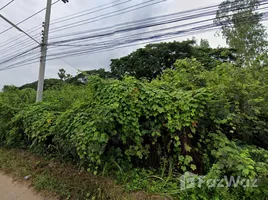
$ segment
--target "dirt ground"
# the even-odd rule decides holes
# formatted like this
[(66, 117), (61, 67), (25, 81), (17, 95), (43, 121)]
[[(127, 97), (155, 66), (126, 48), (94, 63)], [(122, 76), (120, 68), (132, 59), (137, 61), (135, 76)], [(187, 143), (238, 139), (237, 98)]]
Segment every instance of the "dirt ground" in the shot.
[(0, 199), (3, 200), (53, 200), (53, 199), (46, 197), (40, 196), (42, 195), (37, 194), (31, 189), (25, 185), (24, 185), (20, 183), (14, 182), (12, 178), (7, 176), (2, 173), (0, 173)]

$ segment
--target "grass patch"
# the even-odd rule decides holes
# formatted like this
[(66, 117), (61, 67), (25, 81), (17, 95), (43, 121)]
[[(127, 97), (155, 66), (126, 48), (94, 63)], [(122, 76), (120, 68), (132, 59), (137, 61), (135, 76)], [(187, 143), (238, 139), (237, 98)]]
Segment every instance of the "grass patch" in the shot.
[(47, 160), (43, 158), (26, 151), (13, 149), (0, 149), (0, 169), (6, 173), (13, 176), (18, 181), (22, 181), (25, 176), (32, 175), (28, 182), (38, 191), (47, 194), (59, 197), (61, 199), (98, 200), (153, 200), (164, 199), (160, 197), (148, 195), (143, 192), (130, 193), (126, 193), (122, 187), (115, 184), (114, 181), (104, 177), (96, 176), (84, 171), (80, 171), (70, 164), (63, 163), (53, 160)]

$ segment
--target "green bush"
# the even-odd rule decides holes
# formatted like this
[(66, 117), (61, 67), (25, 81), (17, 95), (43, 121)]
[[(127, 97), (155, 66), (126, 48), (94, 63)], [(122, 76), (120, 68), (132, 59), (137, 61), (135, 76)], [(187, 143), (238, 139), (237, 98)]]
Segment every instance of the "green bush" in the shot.
[[(28, 105), (33, 102), (31, 90), (11, 91), (0, 93), (1, 116), (1, 120), (5, 120), (5, 124), (0, 130), (3, 145), (12, 146), (22, 145), (42, 154), (53, 153), (72, 160), (95, 174), (99, 173), (116, 176), (119, 182), (126, 184), (126, 189), (131, 191), (142, 189), (152, 193), (157, 192), (170, 194), (175, 197), (197, 199), (238, 199), (242, 197), (249, 199), (254, 195), (259, 199), (268, 192), (267, 188), (263, 187), (255, 189), (241, 187), (237, 188), (198, 188), (184, 192), (179, 189), (181, 174), (189, 171), (199, 175), (206, 175), (207, 178), (220, 179), (226, 176), (239, 176), (243, 178), (259, 178), (267, 181), (268, 164), (267, 140), (268, 98), (268, 70), (264, 68), (241, 68), (228, 64), (222, 64), (210, 70), (195, 60), (186, 59), (177, 61), (173, 70), (167, 70), (159, 77), (151, 82), (140, 81), (130, 77), (126, 77), (122, 80), (102, 79), (98, 77), (89, 77), (86, 86), (75, 86), (67, 85), (61, 88), (46, 91), (43, 103)], [(27, 102), (20, 100), (22, 97), (26, 98)]]
[(34, 90), (30, 89), (28, 89), (20, 90), (15, 87), (10, 86), (12, 87), (5, 87), (3, 91), (4, 92), (0, 92), (0, 144), (4, 144), (6, 140), (10, 140), (8, 139), (10, 138), (6, 137), (8, 125), (11, 121), (16, 115), (17, 114), (35, 101), (35, 94)]

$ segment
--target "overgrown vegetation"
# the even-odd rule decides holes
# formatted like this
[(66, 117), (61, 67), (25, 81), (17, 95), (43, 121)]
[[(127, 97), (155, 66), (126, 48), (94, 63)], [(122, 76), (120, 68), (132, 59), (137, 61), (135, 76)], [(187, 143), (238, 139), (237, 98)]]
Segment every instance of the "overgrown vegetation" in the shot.
[[(111, 73), (102, 69), (91, 71), (72, 77), (63, 70), (59, 72), (60, 82), (46, 89), (43, 103), (34, 103), (34, 90), (25, 85), (25, 89), (7, 86), (0, 95), (0, 142), (3, 147), (13, 147), (30, 150), (36, 153), (70, 162), (92, 175), (108, 177), (123, 185), (125, 192), (143, 191), (173, 199), (266, 199), (268, 192), (268, 77), (267, 53), (265, 48), (260, 48), (257, 55), (248, 56), (242, 40), (237, 41), (231, 34), (245, 31), (236, 20), (245, 17), (239, 11), (233, 20), (234, 26), (223, 27), (223, 35), (228, 38), (233, 49), (223, 48), (212, 49), (204, 39), (199, 46), (192, 41), (165, 43), (146, 46), (121, 59), (112, 60)], [(250, 5), (250, 10), (243, 7), (248, 1), (241, 5), (232, 4), (228, 1), (231, 7), (227, 9), (223, 3), (218, 14), (218, 22), (226, 22), (223, 17), (226, 10), (235, 8), (243, 13), (252, 14), (252, 23), (245, 27), (252, 31), (246, 37), (253, 38), (252, 34), (264, 31), (259, 25), (259, 15), (254, 15), (255, 6)], [(246, 181), (225, 183), (220, 187), (208, 181), (224, 181), (226, 177)], [(196, 181), (192, 188), (186, 188), (188, 180)], [(245, 40), (246, 44), (254, 48), (254, 40)], [(247, 182), (258, 179), (256, 188)], [(42, 186), (42, 181), (50, 177), (44, 176), (37, 184)], [(202, 177), (203, 185), (198, 182)], [(107, 199), (101, 195), (98, 199)], [(264, 33), (261, 39), (265, 39)]]
[[(32, 105), (33, 92), (29, 90), (8, 89), (1, 94), (1, 112), (6, 113), (13, 107), (13, 113), (3, 114), (1, 119), (7, 123), (1, 123), (1, 143), (6, 146), (28, 148), (43, 155), (51, 154), (77, 163), (91, 173), (114, 177), (130, 191), (143, 190), (155, 193), (171, 193), (173, 197), (188, 198), (180, 188), (180, 177), (184, 172), (189, 171), (215, 179), (219, 179), (225, 176), (239, 176), (250, 179), (266, 179), (268, 174), (267, 127), (268, 109), (268, 86), (267, 82), (268, 70), (264, 67), (258, 70), (250, 68), (239, 68), (231, 64), (224, 63), (211, 70), (207, 70), (204, 66), (194, 59), (176, 60), (175, 69), (164, 71), (163, 75), (151, 82), (141, 81), (126, 76), (123, 80), (103, 79), (96, 77), (89, 77), (87, 86), (77, 86), (67, 85), (59, 90), (49, 90), (45, 92), (45, 102)], [(193, 194), (196, 199), (213, 197), (221, 199), (226, 198), (238, 199), (244, 196), (248, 199), (260, 198), (268, 194), (267, 188), (259, 187), (253, 189), (240, 187), (235, 190), (211, 188), (210, 192), (198, 190), (187, 191), (187, 195)], [(16, 101), (9, 100), (11, 94), (16, 96), (11, 98)], [(19, 101), (23, 97), (29, 101)]]

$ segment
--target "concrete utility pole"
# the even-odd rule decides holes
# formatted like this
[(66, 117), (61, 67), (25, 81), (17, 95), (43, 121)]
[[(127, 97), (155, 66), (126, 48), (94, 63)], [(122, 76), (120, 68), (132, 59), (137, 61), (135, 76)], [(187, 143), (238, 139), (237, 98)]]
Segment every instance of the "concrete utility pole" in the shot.
[[(43, 37), (41, 45), (41, 52), (40, 65), (39, 72), (38, 85), (36, 98), (36, 102), (41, 102), (43, 98), (43, 91), (44, 85), (45, 71), (47, 52), (47, 47), (49, 31), (50, 21), (51, 12), (52, 0), (47, 0), (47, 3), (46, 12), (44, 26)], [(61, 0), (65, 3), (67, 3), (70, 1), (68, 0)], [(55, 2), (56, 4), (59, 0)]]
[(38, 86), (37, 91), (36, 102), (41, 102), (43, 98), (44, 79), (45, 77), (45, 68), (46, 64), (47, 50), (48, 36), (49, 32), (50, 20), (51, 12), (52, 0), (47, 0), (47, 4), (46, 11), (44, 27), (43, 35), (43, 39), (41, 45), (41, 51), (40, 66), (39, 71)]

